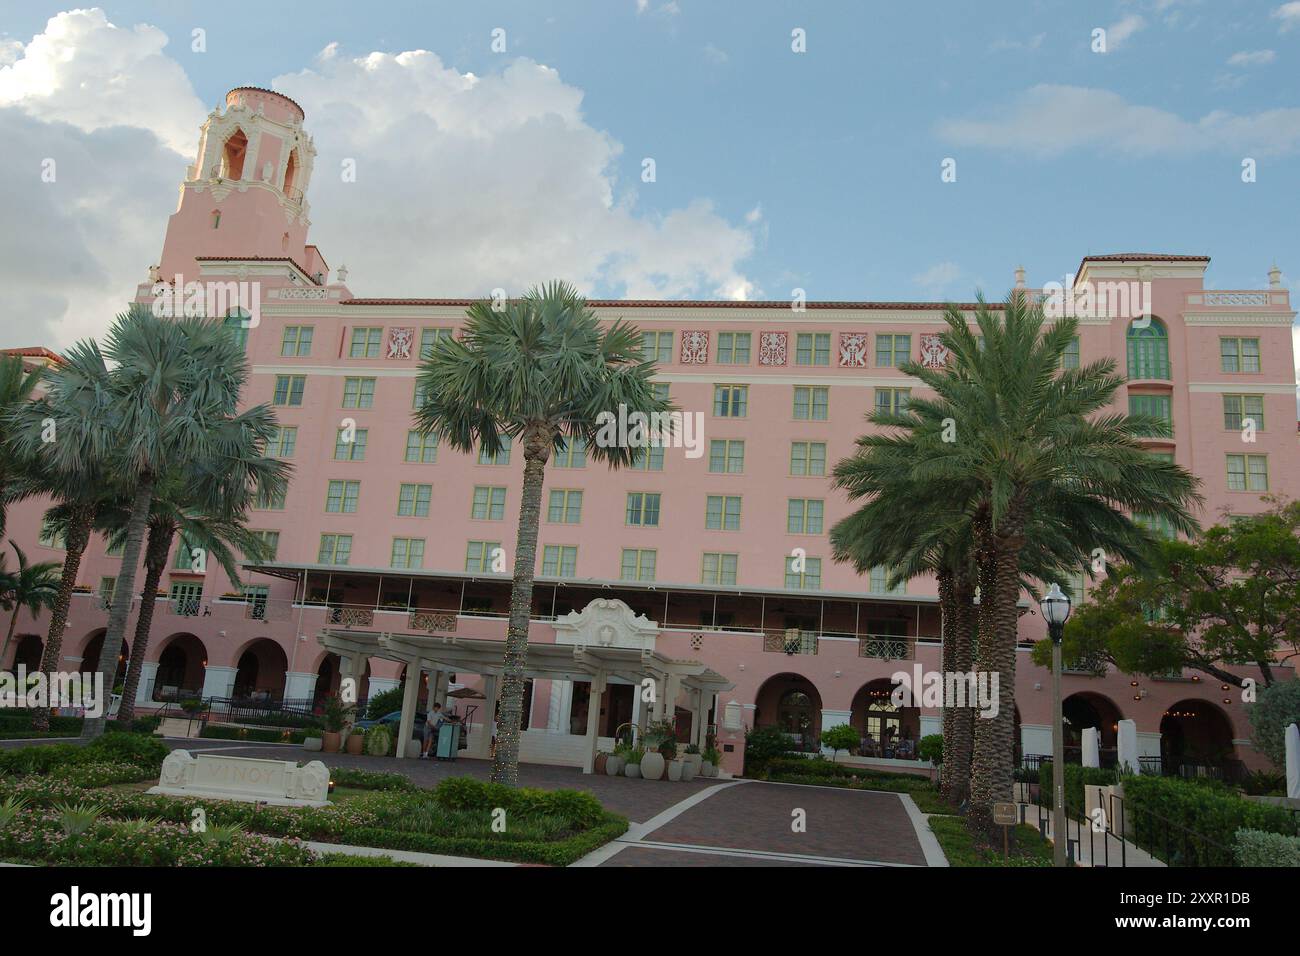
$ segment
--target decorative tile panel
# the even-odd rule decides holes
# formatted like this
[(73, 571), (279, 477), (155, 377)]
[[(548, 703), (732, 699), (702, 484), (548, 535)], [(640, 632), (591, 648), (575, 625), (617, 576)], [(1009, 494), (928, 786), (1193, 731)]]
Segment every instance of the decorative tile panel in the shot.
[(919, 336), (921, 363), (923, 367), (936, 369), (946, 367), (950, 350), (942, 343), (940, 334), (928, 333)]
[(839, 364), (844, 367), (867, 368), (868, 333), (857, 333), (839, 333)]
[(689, 365), (701, 365), (707, 363), (709, 350), (709, 333), (705, 331), (682, 331), (681, 336), (681, 363)]
[(409, 617), (408, 626), (411, 630), (434, 631), (446, 632), (455, 631), (457, 626), (457, 614), (450, 612), (412, 612)]
[(389, 329), (388, 359), (409, 359), (414, 341), (415, 328), (394, 327)]
[(788, 345), (788, 332), (762, 332), (759, 338), (759, 364), (765, 366), (783, 366), (787, 365)]

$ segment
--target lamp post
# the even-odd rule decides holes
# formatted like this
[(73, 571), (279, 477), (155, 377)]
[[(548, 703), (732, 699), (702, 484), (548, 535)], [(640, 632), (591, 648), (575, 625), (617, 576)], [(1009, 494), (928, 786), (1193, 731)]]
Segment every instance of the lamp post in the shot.
[(1053, 721), (1052, 725), (1053, 747), (1053, 800), (1052, 823), (1055, 867), (1067, 866), (1067, 842), (1064, 797), (1064, 751), (1061, 688), (1062, 650), (1063, 629), (1071, 609), (1069, 597), (1062, 592), (1058, 584), (1052, 585), (1039, 604), (1047, 624), (1052, 644)]

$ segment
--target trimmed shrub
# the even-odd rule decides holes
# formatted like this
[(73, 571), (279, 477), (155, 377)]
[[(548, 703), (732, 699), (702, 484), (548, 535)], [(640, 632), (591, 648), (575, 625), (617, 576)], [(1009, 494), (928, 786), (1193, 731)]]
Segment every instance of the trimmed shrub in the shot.
[(1252, 729), (1252, 741), (1257, 748), (1266, 755), (1275, 767), (1281, 769), (1285, 767), (1285, 730), (1290, 723), (1300, 723), (1300, 680), (1288, 680), (1275, 683), (1261, 690), (1255, 703), (1247, 705), (1246, 710)]
[(921, 738), (918, 747), (918, 754), (921, 759), (929, 761), (936, 766), (941, 765), (943, 756), (943, 738), (941, 734), (930, 734)]
[(585, 829), (595, 825), (605, 816), (605, 810), (592, 794), (571, 790), (546, 791), (533, 788), (516, 788), (466, 777), (457, 777), (443, 780), (434, 791), (435, 798), (440, 805), (449, 810), (491, 810), (497, 807), (504, 808), (508, 814), (516, 814), (524, 818), (548, 815), (560, 817), (576, 828)]
[(746, 747), (744, 757), (744, 775), (748, 777), (761, 777), (768, 762), (791, 752), (791, 743), (789, 737), (777, 727), (755, 727), (746, 733)]
[[(1100, 768), (1084, 767), (1078, 764), (1065, 763), (1064, 784), (1066, 808), (1069, 813), (1082, 814), (1084, 809), (1085, 785), (1115, 785), (1119, 780), (1118, 770), (1111, 768)], [(1042, 805), (1051, 808), (1054, 804), (1054, 772), (1052, 762), (1046, 760), (1041, 763), (1038, 778)]]
[(315, 731), (300, 728), (296, 729), (286, 728), (282, 730), (231, 725), (207, 725), (200, 733), (200, 737), (211, 739), (236, 740), (271, 743), (301, 743), (309, 736), (313, 735)]
[(160, 770), (163, 761), (170, 752), (170, 748), (160, 739), (139, 734), (126, 734), (119, 733), (104, 735), (94, 740), (81, 749), (87, 761), (117, 761), (131, 763), (147, 768)]
[(353, 768), (335, 767), (330, 770), (331, 780), (338, 786), (360, 789), (383, 791), (414, 791), (419, 789), (416, 784), (404, 775), (397, 773), (372, 771)]
[(370, 756), (387, 756), (393, 749), (393, 735), (387, 726), (378, 724), (365, 731), (364, 751)]
[(1300, 837), (1286, 836), (1274, 833), (1244, 828), (1235, 832), (1234, 857), (1238, 866), (1247, 867), (1300, 867)]
[(403, 701), (403, 687), (398, 686), (379, 693), (368, 699), (366, 707), (366, 718), (373, 720), (377, 720), (388, 714), (401, 709)]

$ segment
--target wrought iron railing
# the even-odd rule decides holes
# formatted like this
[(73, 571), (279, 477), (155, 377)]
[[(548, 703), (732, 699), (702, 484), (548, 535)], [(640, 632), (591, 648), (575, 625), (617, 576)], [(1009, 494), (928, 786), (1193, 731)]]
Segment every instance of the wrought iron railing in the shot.
[(906, 637), (874, 635), (859, 638), (858, 657), (889, 661), (909, 659), (915, 655), (915, 638)]

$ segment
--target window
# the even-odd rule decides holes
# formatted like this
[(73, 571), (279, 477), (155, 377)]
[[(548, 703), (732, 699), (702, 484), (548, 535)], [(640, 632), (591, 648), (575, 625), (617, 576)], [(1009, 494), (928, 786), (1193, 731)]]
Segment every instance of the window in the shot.
[(1240, 431), (1244, 426), (1246, 420), (1253, 420), (1255, 429), (1264, 430), (1263, 394), (1225, 394), (1223, 398), (1224, 428), (1229, 430)]
[(101, 577), (97, 590), (97, 593), (101, 606), (106, 608), (110, 606), (113, 596), (116, 584), (116, 577)]
[(747, 416), (747, 396), (748, 386), (740, 385), (714, 385), (714, 393), (713, 414), (718, 417), (731, 417), (742, 418)]
[(37, 543), (44, 547), (62, 550), (67, 546), (64, 533), (60, 530), (56, 530), (54, 525), (47, 518), (43, 520)]
[(897, 367), (910, 359), (910, 334), (877, 334), (875, 338), (876, 348), (876, 367)]
[(205, 566), (206, 558), (203, 550), (182, 535), (178, 540), (173, 560), (173, 570), (185, 572), (193, 572), (197, 573)]
[(659, 523), (661, 494), (655, 493), (644, 493), (636, 492), (627, 494), (626, 523), (631, 525), (657, 527)]
[(876, 388), (875, 393), (875, 411), (880, 414), (897, 415), (905, 412), (910, 396), (910, 388)]
[(796, 338), (796, 365), (829, 366), (831, 333), (816, 332), (814, 333), (797, 333)]
[[(1138, 394), (1129, 396), (1129, 413), (1158, 419), (1164, 422), (1169, 429), (1168, 435), (1172, 435), (1171, 398), (1167, 395), (1152, 395)], [(1155, 435), (1156, 431), (1147, 431), (1147, 435)]]
[(1257, 373), (1261, 372), (1259, 338), (1220, 338), (1221, 352), (1221, 371), (1229, 373)]
[(750, 363), (751, 342), (751, 332), (720, 332), (718, 336), (717, 363), (724, 364), (746, 365)]
[(788, 555), (785, 559), (785, 588), (790, 589), (817, 590), (821, 587), (821, 558), (807, 557), (803, 559), (804, 566), (802, 571), (794, 570), (795, 562), (800, 559)]
[(344, 383), (343, 408), (370, 408), (373, 406), (376, 378), (346, 377)]
[(318, 564), (347, 565), (349, 562), (352, 545), (352, 535), (344, 534), (321, 534), (318, 555)]
[(669, 331), (656, 332), (652, 331), (642, 332), (643, 350), (643, 361), (656, 362), (663, 364), (672, 362), (672, 348), (673, 332)]
[(311, 352), (314, 330), (314, 326), (286, 326), (283, 331), (282, 336), (281, 357), (302, 357), (309, 356)]
[(725, 530), (734, 531), (740, 528), (741, 496), (726, 496), (708, 495), (706, 499), (706, 530)]
[(824, 499), (793, 498), (788, 500), (787, 507), (787, 533), (802, 534), (823, 534)]
[(660, 444), (636, 451), (629, 467), (633, 469), (647, 471), (662, 471), (664, 460), (664, 447)]
[(743, 472), (745, 444), (743, 440), (711, 440), (708, 471), (714, 473), (739, 474)]
[(341, 461), (364, 461), (368, 438), (368, 429), (353, 429), (351, 441), (346, 440), (348, 429), (338, 429), (336, 433), (336, 442), (334, 452), (334, 459)]
[(174, 613), (180, 616), (198, 616), (201, 609), (203, 586), (201, 582), (186, 581), (173, 583), (170, 588), (169, 597)]
[(349, 352), (349, 358), (379, 358), (383, 331), (383, 327), (359, 327), (352, 329)]
[(1227, 459), (1227, 467), (1228, 489), (1235, 491), (1268, 491), (1267, 455), (1240, 455), (1228, 454)]
[(120, 557), (123, 553), (125, 545), (125, 535), (122, 535), (115, 545), (111, 540), (106, 540), (105, 555), (112, 557)]
[(413, 392), (412, 409), (418, 409), (424, 406), (427, 402), (428, 388), (424, 385), (418, 382), (414, 386)]
[(476, 486), (473, 491), (471, 518), (479, 520), (502, 520), (504, 516), (506, 495), (507, 488), (503, 487)]
[(869, 587), (871, 593), (901, 595), (906, 593), (906, 582), (900, 583), (897, 587), (892, 589), (888, 587), (888, 580), (892, 569), (881, 567), (873, 567), (870, 572)]
[(551, 577), (570, 578), (575, 577), (576, 570), (577, 546), (570, 546), (546, 545), (543, 550), (542, 575)]
[(251, 609), (249, 613), (250, 618), (256, 620), (265, 620), (270, 588), (266, 586), (243, 585), (241, 589), (243, 599)]
[(826, 464), (826, 446), (824, 442), (794, 442), (791, 444), (790, 471), (791, 476), (824, 476)]
[(408, 431), (404, 457), (405, 461), (411, 463), (435, 463), (437, 459), (437, 440), (432, 434), (424, 434), (415, 430)]
[(655, 581), (657, 551), (650, 549), (622, 549), (620, 579), (630, 581)]
[(1061, 361), (1061, 365), (1062, 369), (1076, 369), (1080, 367), (1080, 341), (1078, 336), (1074, 336), (1062, 354)]
[(555, 452), (552, 465), (558, 468), (584, 468), (586, 463), (586, 450), (584, 438), (565, 438), (566, 445), (563, 451)]
[(292, 458), (296, 447), (297, 427), (291, 426), (276, 426), (267, 442), (264, 453), (264, 457), (282, 459)]
[(1170, 372), (1168, 337), (1164, 324), (1155, 317), (1145, 320), (1149, 323), (1144, 327), (1131, 322), (1127, 334), (1128, 377), (1132, 379), (1160, 379), (1167, 380), (1171, 377)]
[(573, 524), (580, 522), (583, 497), (583, 492), (579, 490), (552, 490), (549, 495), (548, 512), (547, 518), (548, 522)]
[(223, 322), (223, 327), (237, 346), (242, 350), (246, 350), (250, 324), (251, 314), (242, 308), (236, 307), (229, 312)]
[(301, 406), (303, 402), (303, 395), (305, 387), (305, 375), (278, 375), (276, 378), (272, 404), (280, 406)]
[(702, 555), (701, 584), (726, 585), (736, 585), (737, 578), (738, 554), (732, 553), (706, 552)]
[(828, 387), (794, 386), (793, 416), (795, 420), (812, 420), (825, 421), (828, 416)]
[(502, 466), (509, 465), (511, 452), (511, 440), (509, 435), (500, 435), (501, 449), (495, 454), (489, 454), (485, 448), (480, 446), (477, 463), (481, 465), (495, 465)]
[(392, 568), (412, 569), (421, 568), (425, 550), (425, 539), (414, 538), (394, 537), (392, 541), (390, 564)]
[(263, 560), (270, 561), (276, 560), (280, 535), (280, 531), (264, 530), (255, 530), (250, 532), (259, 539), (264, 550), (264, 556)]
[(1178, 536), (1170, 519), (1136, 512), (1133, 516), (1134, 523), (1144, 528), (1157, 537), (1173, 540)]
[(449, 341), (454, 338), (454, 330), (450, 328), (436, 328), (430, 327), (421, 329), (420, 348), (420, 359), (428, 359), (432, 354), (434, 347), (438, 342)]
[(281, 510), (285, 509), (286, 494), (282, 492), (273, 495), (261, 490), (255, 500), (253, 506), (254, 510)]
[(479, 573), (492, 571), (493, 554), (501, 548), (500, 542), (484, 541), (469, 541), (467, 545), (465, 571)]
[(666, 382), (651, 382), (650, 385), (652, 397), (659, 401), (667, 401), (669, 398), (670, 385)]
[(432, 484), (424, 484), (402, 483), (399, 488), (399, 500), (397, 512), (399, 516), (409, 516), (428, 517), (432, 488)]
[(327, 490), (327, 496), (326, 511), (330, 513), (352, 513), (356, 511), (359, 495), (360, 481), (329, 480)]

